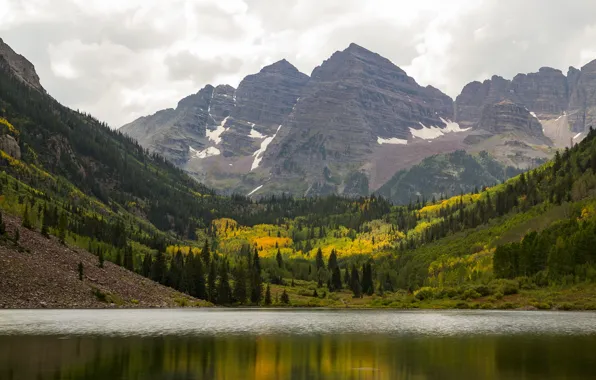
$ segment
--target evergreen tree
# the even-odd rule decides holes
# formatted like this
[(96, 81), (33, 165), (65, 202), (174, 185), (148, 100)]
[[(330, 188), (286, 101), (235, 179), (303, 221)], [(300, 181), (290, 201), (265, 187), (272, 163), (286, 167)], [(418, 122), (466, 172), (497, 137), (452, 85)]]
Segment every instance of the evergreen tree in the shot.
[(201, 252), (201, 257), (205, 266), (206, 267), (210, 267), (211, 254), (210, 253), (208, 241), (209, 240), (205, 239), (204, 245)]
[(132, 271), (134, 270), (133, 255), (133, 250), (131, 245), (127, 245), (124, 250), (124, 256), (123, 265), (127, 270)]
[(32, 229), (33, 227), (30, 220), (30, 213), (28, 204), (26, 204), (25, 207), (24, 214), (23, 212), (22, 226), (28, 229)]
[(209, 301), (215, 304), (217, 300), (217, 291), (216, 287), (217, 283), (217, 270), (215, 260), (211, 260), (209, 267), (209, 270), (207, 278), (207, 291), (208, 297), (207, 297)]
[(151, 279), (156, 282), (163, 284), (165, 283), (166, 271), (167, 270), (166, 265), (164, 254), (159, 250), (156, 255), (155, 259), (152, 263), (151, 272)]
[(15, 244), (19, 244), (18, 243), (20, 239), (20, 232), (19, 228), (17, 228), (15, 229), (15, 233), (14, 240)]
[(338, 266), (337, 261), (337, 254), (335, 250), (336, 249), (332, 249), (328, 261), (328, 265), (327, 267), (330, 272), (332, 272), (334, 268), (335, 268)]
[(267, 284), (265, 296), (265, 301), (264, 301), (266, 306), (268, 306), (272, 304), (271, 293), (270, 289), (270, 285), (268, 284)]
[(283, 259), (281, 254), (280, 249), (277, 250), (276, 259), (277, 263), (279, 268), (283, 268)]
[(78, 267), (78, 274), (79, 280), (83, 281), (84, 267), (82, 262), (79, 262)]
[(320, 269), (324, 267), (324, 263), (323, 256), (321, 248), (320, 247), (317, 251), (316, 256), (316, 265), (317, 273), (318, 273)]
[(227, 305), (231, 303), (231, 290), (229, 282), (228, 273), (228, 268), (227, 264), (225, 260), (221, 260), (221, 262), (219, 266), (219, 270), (217, 286), (217, 300), (219, 304), (223, 305)]
[(49, 238), (48, 218), (48, 214), (46, 206), (44, 204), (42, 215), (42, 222), (41, 233), (43, 237)]
[(288, 305), (290, 303), (290, 299), (288, 294), (287, 293), (285, 289), (284, 289), (280, 298), (281, 303)]
[(331, 284), (331, 291), (338, 291), (342, 289), (342, 283), (341, 274), (340, 270), (338, 266), (335, 266), (332, 271)]
[[(103, 250), (99, 249), (98, 256), (98, 264), (99, 268), (103, 268), (104, 266), (104, 257)], [(149, 271), (145, 277), (149, 277), (150, 272), (150, 268), (149, 267)], [(150, 254), (145, 256), (149, 256), (150, 258)]]
[(362, 296), (362, 291), (359, 274), (358, 271), (355, 266), (353, 266), (351, 272), (350, 287), (353, 293), (354, 298), (361, 298)]
[(252, 271), (250, 279), (251, 279), (250, 284), (251, 291), (250, 298), (252, 303), (256, 305), (260, 304), (263, 296), (263, 285), (261, 275), (261, 270), (259, 254), (255, 248), (253, 259), (253, 263), (251, 267)]
[(346, 286), (351, 287), (351, 280), (350, 275), (347, 264), (344, 269), (344, 275), (343, 280)]
[(66, 231), (67, 227), (67, 220), (66, 215), (63, 211), (60, 216), (59, 219), (58, 232), (58, 236), (60, 243), (65, 244)]
[(201, 299), (207, 299), (204, 269), (202, 260), (200, 256), (194, 254), (191, 250), (186, 258), (184, 269), (186, 274), (185, 276), (188, 292), (192, 296)]
[(235, 269), (234, 280), (234, 286), (233, 295), (235, 302), (242, 304), (246, 303), (247, 297), (247, 270), (243, 260), (239, 260), (241, 261), (236, 265)]
[[(144, 255), (142, 265), (141, 274), (145, 277), (149, 278), (151, 274), (152, 258), (152, 254), (148, 253)], [(100, 253), (102, 258), (103, 256), (104, 255)]]

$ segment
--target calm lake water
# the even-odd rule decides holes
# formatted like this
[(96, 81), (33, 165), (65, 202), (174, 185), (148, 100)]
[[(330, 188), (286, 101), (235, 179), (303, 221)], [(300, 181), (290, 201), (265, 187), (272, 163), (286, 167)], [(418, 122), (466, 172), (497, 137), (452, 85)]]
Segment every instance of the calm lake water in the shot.
[(596, 313), (475, 311), (412, 311), (234, 310), (0, 310), (0, 379), (177, 379), (447, 379), (596, 379)]

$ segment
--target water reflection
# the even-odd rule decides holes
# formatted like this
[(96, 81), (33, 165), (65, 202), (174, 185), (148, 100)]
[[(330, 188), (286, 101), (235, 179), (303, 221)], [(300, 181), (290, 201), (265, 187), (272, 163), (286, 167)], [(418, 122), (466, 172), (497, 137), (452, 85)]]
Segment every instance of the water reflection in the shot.
[(541, 379), (550, 378), (571, 379), (594, 378), (596, 337), (592, 335), (584, 336), (507, 335), (447, 337), (434, 338), (430, 337), (343, 334), (339, 335), (265, 335), (138, 337), (81, 336), (66, 338), (46, 336), (0, 336), (0, 379), (53, 379), (261, 379)]

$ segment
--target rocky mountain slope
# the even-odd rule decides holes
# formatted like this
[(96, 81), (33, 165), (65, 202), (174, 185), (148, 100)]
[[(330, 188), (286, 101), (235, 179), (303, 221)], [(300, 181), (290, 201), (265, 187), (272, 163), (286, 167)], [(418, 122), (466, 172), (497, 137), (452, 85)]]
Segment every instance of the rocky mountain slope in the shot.
[(542, 68), (536, 73), (520, 74), (509, 80), (494, 75), (490, 80), (467, 84), (455, 101), (436, 88), (420, 86), (401, 69), (385, 58), (353, 43), (346, 50), (336, 52), (313, 71), (310, 77), (303, 74), (285, 60), (264, 68), (259, 73), (246, 77), (236, 90), (228, 86), (207, 87), (180, 102), (176, 110), (165, 110), (123, 126), (121, 131), (139, 140), (142, 145), (162, 154), (198, 179), (220, 190), (253, 195), (286, 192), (301, 196), (310, 196), (337, 193), (347, 195), (364, 195), (379, 188), (397, 172), (415, 165), (428, 156), (463, 149), (475, 155), (484, 150), (508, 167), (530, 168), (551, 157), (555, 148), (562, 148), (580, 140), (596, 115), (596, 60), (579, 70), (570, 67), (567, 77), (557, 69)]
[(520, 173), (520, 170), (510, 166), (506, 167), (485, 152), (481, 152), (477, 155), (471, 155), (462, 150), (450, 153), (430, 156), (408, 169), (401, 170), (382, 186), (376, 193), (397, 204), (404, 204), (413, 203), (419, 200), (424, 203), (424, 200), (447, 198), (463, 193), (470, 193), (479, 191), (485, 186), (492, 186), (499, 183)]
[[(62, 245), (54, 237), (46, 238), (37, 232), (22, 228), (20, 219), (4, 215), (3, 219), (6, 224), (8, 237), (13, 237), (18, 228), (20, 236), (18, 244), (0, 236), (0, 308), (95, 308), (118, 307), (178, 307), (184, 298), (188, 305), (203, 305), (207, 304), (142, 277), (106, 260), (103, 268), (99, 268), (97, 257), (86, 251)], [(83, 280), (79, 279), (78, 264), (83, 263)]]

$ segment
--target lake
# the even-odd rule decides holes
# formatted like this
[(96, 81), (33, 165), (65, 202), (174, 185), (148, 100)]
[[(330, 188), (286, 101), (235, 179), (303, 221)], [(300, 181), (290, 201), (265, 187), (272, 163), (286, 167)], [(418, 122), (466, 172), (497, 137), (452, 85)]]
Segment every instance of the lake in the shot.
[(231, 379), (518, 379), (596, 379), (596, 313), (500, 311), (272, 310), (181, 309), (177, 310), (0, 310), (0, 380), (81, 379)]

